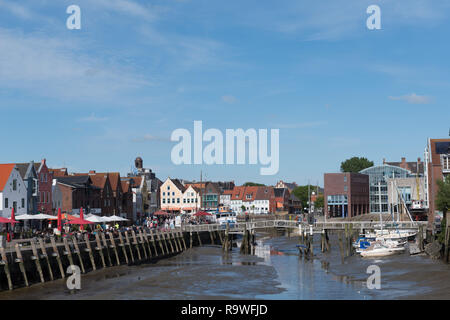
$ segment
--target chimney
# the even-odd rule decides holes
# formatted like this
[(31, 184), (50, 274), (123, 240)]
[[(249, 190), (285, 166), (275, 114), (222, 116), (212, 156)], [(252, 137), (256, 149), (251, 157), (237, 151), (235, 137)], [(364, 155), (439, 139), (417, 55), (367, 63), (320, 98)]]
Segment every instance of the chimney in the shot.
[(46, 159), (45, 158), (41, 160), (41, 164), (44, 164), (42, 165), (46, 164)]

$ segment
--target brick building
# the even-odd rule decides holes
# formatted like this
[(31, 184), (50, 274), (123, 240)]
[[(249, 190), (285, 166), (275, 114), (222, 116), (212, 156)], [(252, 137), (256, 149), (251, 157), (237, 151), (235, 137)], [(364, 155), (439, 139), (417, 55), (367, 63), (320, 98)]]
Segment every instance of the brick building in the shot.
[(369, 176), (364, 174), (356, 173), (326, 173), (324, 176), (324, 206), (326, 217), (351, 217), (369, 213)]
[(52, 185), (53, 175), (50, 171), (46, 164), (46, 159), (42, 159), (40, 163), (34, 163), (35, 169), (37, 173), (38, 179), (38, 191), (37, 206), (37, 210), (41, 213), (48, 214), (52, 214), (53, 210), (52, 201)]
[(435, 217), (438, 211), (435, 205), (436, 196), (438, 189), (437, 181), (442, 180), (450, 175), (450, 139), (429, 139), (425, 154), (426, 171), (425, 175), (426, 181), (427, 195), (429, 203), (428, 222), (428, 230), (432, 230), (434, 225)]

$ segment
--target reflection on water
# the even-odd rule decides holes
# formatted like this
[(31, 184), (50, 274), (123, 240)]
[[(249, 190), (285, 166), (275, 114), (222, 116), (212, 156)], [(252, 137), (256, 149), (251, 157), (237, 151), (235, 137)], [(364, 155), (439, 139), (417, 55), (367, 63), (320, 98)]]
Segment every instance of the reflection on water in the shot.
[[(296, 246), (299, 237), (266, 237), (258, 235), (253, 255), (240, 255), (238, 246), (229, 252), (223, 252), (220, 246), (210, 246), (196, 247), (172, 258), (161, 260), (156, 263), (129, 267), (123, 266), (99, 270), (82, 276), (82, 289), (74, 294), (70, 293), (66, 288), (64, 279), (8, 292), (0, 292), (0, 299), (394, 299), (411, 297), (416, 298), (450, 298), (450, 266), (422, 257), (403, 255), (367, 260), (355, 255), (342, 259), (336, 241), (331, 237), (331, 252), (321, 253), (318, 247), (320, 241), (315, 241), (314, 257), (309, 259), (299, 256)], [(372, 264), (380, 265), (382, 273), (382, 290), (366, 289), (367, 267)]]

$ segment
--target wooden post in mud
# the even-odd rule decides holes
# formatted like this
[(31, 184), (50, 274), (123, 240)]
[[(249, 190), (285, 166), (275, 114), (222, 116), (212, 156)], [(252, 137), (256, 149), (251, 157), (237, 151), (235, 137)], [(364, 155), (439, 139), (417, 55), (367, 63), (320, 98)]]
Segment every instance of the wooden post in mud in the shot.
[[(166, 255), (165, 249), (164, 248), (164, 244), (163, 246), (161, 235), (159, 231), (156, 231), (156, 234), (157, 240), (161, 249), (162, 254), (163, 256)], [(167, 254), (169, 253), (167, 250)]]
[(225, 252), (227, 252), (229, 249), (229, 223), (227, 223), (226, 226), (224, 241), (222, 243), (222, 247)]
[(148, 250), (149, 254), (149, 258), (152, 258), (153, 254), (152, 253), (150, 242), (148, 238), (149, 238), (149, 234), (148, 236), (147, 232), (145, 228), (143, 230), (143, 234), (145, 242), (147, 245)]
[(53, 250), (53, 255), (57, 260), (58, 265), (60, 270), (61, 277), (64, 279), (65, 278), (65, 274), (64, 270), (62, 266), (61, 259), (59, 253), (59, 252), (56, 245), (54, 236), (51, 236), (50, 238)]
[(95, 235), (97, 247), (95, 249), (99, 252), (101, 259), (103, 267), (104, 268), (106, 268), (106, 265), (104, 256), (98, 232), (97, 231)]
[(192, 249), (193, 243), (193, 238), (192, 231), (190, 231), (190, 249)]
[(122, 252), (125, 258), (126, 263), (127, 265), (129, 264), (128, 255), (127, 256), (125, 245), (123, 239), (122, 234), (123, 233), (119, 232), (119, 243), (120, 241), (119, 245), (122, 249)]
[(85, 232), (84, 237), (86, 245), (85, 251), (87, 251), (89, 255), (92, 267), (95, 272), (96, 268), (96, 267), (94, 258), (93, 253), (89, 239), (89, 235), (86, 233)]
[(444, 253), (444, 260), (447, 264), (449, 261), (449, 255), (450, 237), (450, 212), (447, 212), (446, 215), (446, 227), (445, 234)]
[(314, 256), (313, 241), (314, 236), (313, 227), (314, 226), (310, 225), (310, 230), (308, 246), (309, 246), (309, 252), (311, 259)]
[(43, 273), (40, 262), (40, 256), (36, 247), (36, 240), (34, 237), (30, 242), (33, 254), (32, 259), (36, 260), (35, 261), (35, 264), (40, 277), (41, 282), (44, 283), (45, 281), (43, 275)]
[(330, 250), (330, 247), (328, 234), (328, 230), (327, 229), (323, 230), (325, 231), (325, 247), (327, 252), (331, 251)]
[(75, 252), (77, 255), (78, 256), (81, 268), (81, 272), (84, 273), (85, 273), (84, 263), (83, 262), (81, 254), (76, 237), (77, 236), (73, 236), (72, 239), (73, 244), (75, 249)]
[(199, 239), (199, 245), (202, 246), (202, 243), (200, 235), (200, 231), (197, 231), (198, 241)]
[(184, 233), (182, 231), (178, 231), (179, 233), (179, 235), (182, 241), (184, 248), (184, 250), (187, 250), (187, 248), (184, 237)]
[(105, 249), (108, 260), (109, 266), (112, 266), (112, 261), (111, 259), (109, 246), (108, 246), (105, 234), (105, 232), (101, 232), (101, 238), (103, 245), (103, 249)]
[(130, 241), (128, 235), (128, 231), (125, 231), (125, 235), (126, 245), (128, 246), (130, 253), (132, 263), (134, 263), (135, 262), (133, 253)]
[(154, 236), (153, 230), (150, 230), (150, 233), (152, 245), (155, 251), (155, 256), (158, 256), (159, 255), (158, 252), (156, 245), (156, 242)]
[(64, 250), (64, 255), (66, 255), (68, 259), (69, 263), (69, 265), (74, 265), (72, 256), (70, 248), (68, 244), (67, 238), (65, 237), (63, 238)]
[(170, 240), (168, 232), (164, 232), (163, 234), (164, 240), (167, 243), (168, 242), (170, 246), (171, 250), (172, 253), (176, 252), (174, 251), (174, 247), (171, 241)]
[(325, 229), (323, 229), (321, 233), (321, 251), (322, 253), (325, 252), (326, 248), (325, 250)]
[(141, 231), (140, 229), (138, 233), (139, 239), (137, 240), (140, 244), (142, 248), (142, 250), (144, 254), (145, 260), (148, 260), (148, 257), (146, 248), (145, 248), (143, 236)]
[(0, 249), (1, 259), (2, 259), (1, 264), (3, 265), (5, 273), (7, 278), (8, 286), (9, 290), (13, 290), (13, 286), (11, 278), (11, 274), (10, 272), (9, 265), (5, 251), (5, 248), (1, 247)]
[(177, 240), (176, 240), (174, 235), (172, 231), (170, 233), (169, 231), (169, 236), (172, 240), (172, 241), (175, 245), (175, 250), (176, 252), (180, 252), (181, 250), (178, 246)]
[(174, 234), (175, 240), (178, 244), (180, 251), (180, 252), (184, 251), (181, 239), (180, 240), (181, 236), (179, 232), (180, 231), (174, 231)]
[(169, 251), (169, 247), (165, 236), (165, 232), (163, 231), (161, 231), (160, 234), (161, 239), (166, 251), (167, 256), (170, 252)]
[(142, 259), (139, 247), (136, 236), (135, 232), (132, 228), (131, 232), (133, 240), (133, 245), (135, 246), (138, 256), (138, 260), (141, 261), (142, 261)]
[(44, 242), (42, 238), (39, 238), (39, 242), (41, 251), (44, 258), (46, 259), (47, 263), (47, 267), (49, 272), (50, 280), (52, 281), (54, 280), (53, 273), (51, 267), (50, 260), (47, 253)]
[(213, 235), (211, 230), (209, 233), (210, 234), (211, 244), (213, 245), (214, 244), (214, 240)]
[(221, 232), (221, 230), (218, 230), (217, 232), (219, 236), (221, 246), (222, 244), (223, 246), (223, 240)]
[(23, 259), (21, 252), (20, 246), (17, 242), (15, 245), (15, 249), (17, 257), (16, 262), (20, 263), (19, 264), (20, 270), (23, 276), (25, 284), (28, 288), (29, 285), (28, 280), (26, 273), (25, 267)]
[(344, 250), (343, 241), (343, 231), (338, 231), (338, 241), (341, 257), (342, 264), (344, 260), (344, 254), (345, 254)]
[(113, 234), (110, 232), (108, 232), (108, 235), (110, 240), (111, 246), (115, 254), (117, 265), (118, 266), (120, 265), (120, 261), (118, 253), (114, 239)]

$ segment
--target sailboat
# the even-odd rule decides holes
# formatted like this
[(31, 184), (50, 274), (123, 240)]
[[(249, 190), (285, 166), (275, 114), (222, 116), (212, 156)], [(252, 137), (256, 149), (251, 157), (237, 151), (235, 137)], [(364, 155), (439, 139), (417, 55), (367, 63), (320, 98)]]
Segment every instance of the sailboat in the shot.
[(389, 256), (401, 253), (405, 251), (405, 247), (403, 246), (390, 246), (385, 242), (381, 241), (377, 241), (373, 243), (368, 247), (369, 248), (359, 250), (360, 255), (363, 257), (378, 257)]

